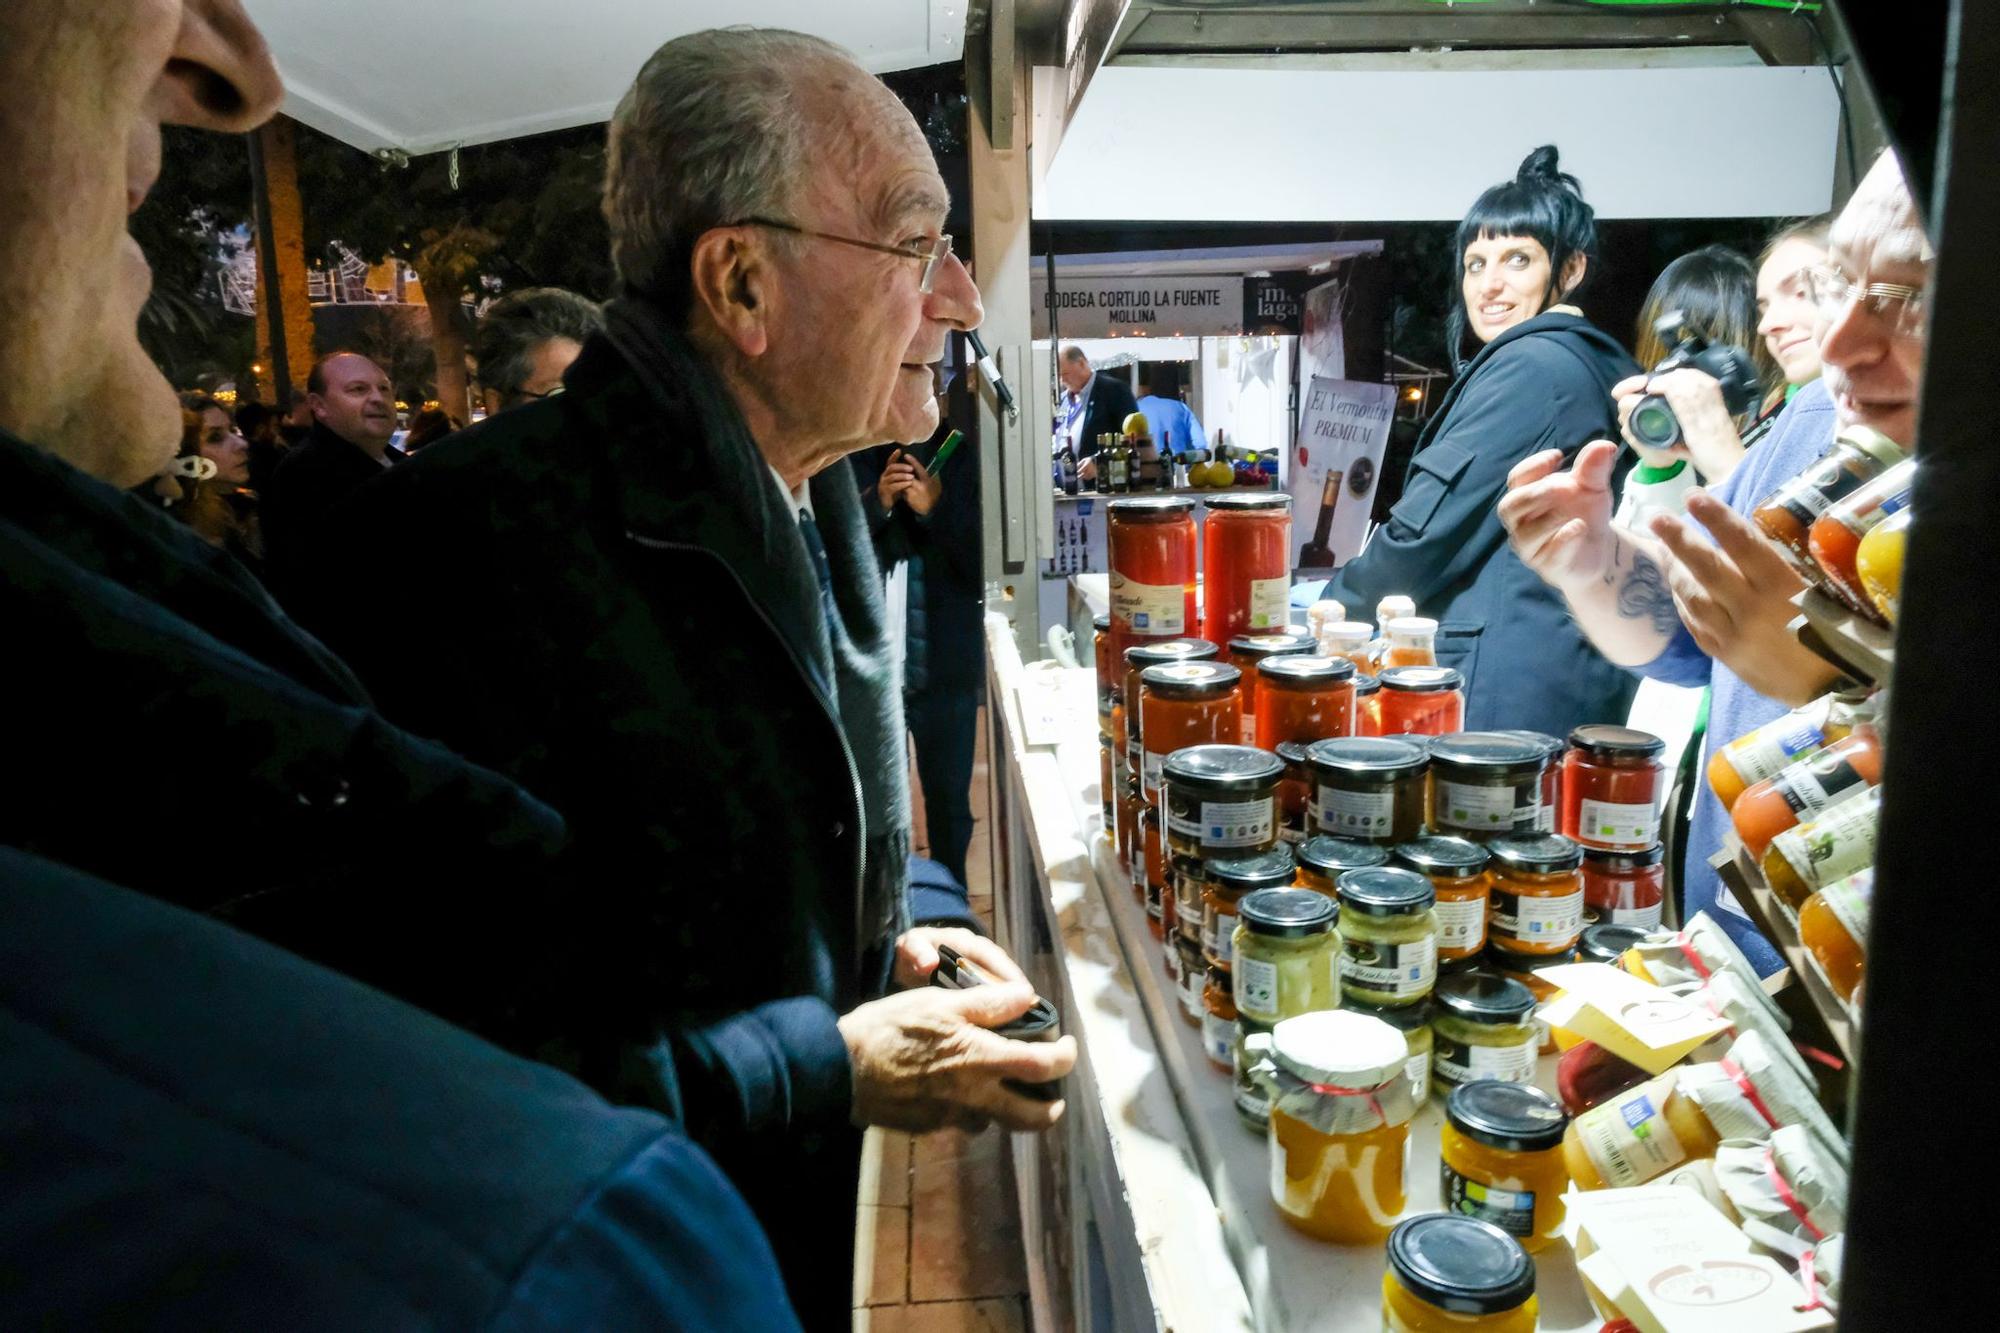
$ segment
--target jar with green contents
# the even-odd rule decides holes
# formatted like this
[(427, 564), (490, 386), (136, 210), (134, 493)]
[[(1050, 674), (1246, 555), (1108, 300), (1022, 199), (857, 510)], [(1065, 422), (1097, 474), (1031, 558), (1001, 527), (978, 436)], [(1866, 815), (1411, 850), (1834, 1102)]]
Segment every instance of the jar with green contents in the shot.
[(1316, 832), (1370, 842), (1399, 843), (1422, 837), (1428, 816), (1428, 752), (1420, 745), (1384, 737), (1349, 737), (1315, 742), (1306, 753), (1313, 775), (1311, 823)]
[(1428, 1100), (1432, 1083), (1433, 1035), (1432, 1026), (1433, 1009), (1431, 1000), (1421, 1000), (1414, 1004), (1398, 1006), (1369, 1005), (1343, 997), (1343, 1008), (1379, 1019), (1403, 1033), (1407, 1046), (1406, 1069), (1414, 1102), (1420, 1106)]
[(1338, 882), (1343, 924), (1340, 971), (1342, 992), (1372, 1006), (1412, 1005), (1432, 993), (1436, 979), (1436, 943), (1435, 890), (1427, 877), (1407, 869), (1385, 867), (1347, 871)]
[(1238, 904), (1238, 923), (1233, 934), (1233, 992), (1239, 1016), (1269, 1024), (1303, 1013), (1338, 1008), (1340, 999), (1339, 958), (1342, 937), (1335, 927), (1340, 911), (1334, 902), (1313, 891), (1289, 888), (1260, 890), (1246, 895)]
[(1433, 997), (1433, 1082), (1440, 1095), (1449, 1095), (1454, 1087), (1484, 1079), (1527, 1084), (1534, 1077), (1541, 1038), (1532, 1021), (1537, 999), (1520, 981), (1487, 973), (1472, 972), (1441, 979)]
[(1205, 879), (1200, 943), (1207, 962), (1233, 968), (1233, 935), (1237, 922), (1238, 905), (1247, 894), (1261, 890), (1292, 887), (1297, 867), (1291, 847), (1281, 843), (1265, 851), (1249, 855), (1206, 859), (1204, 865)]
[(1387, 846), (1320, 834), (1307, 839), (1298, 849), (1298, 886), (1319, 892), (1338, 901), (1338, 878), (1350, 870), (1384, 866), (1389, 863), (1390, 850)]

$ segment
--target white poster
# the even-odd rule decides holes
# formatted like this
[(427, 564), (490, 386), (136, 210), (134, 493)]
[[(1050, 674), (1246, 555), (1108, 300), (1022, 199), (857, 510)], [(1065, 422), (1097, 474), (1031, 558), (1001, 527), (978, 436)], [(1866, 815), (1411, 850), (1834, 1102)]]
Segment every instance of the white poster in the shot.
[(1302, 411), (1291, 479), (1295, 536), (1302, 539), (1296, 569), (1326, 573), (1357, 555), (1368, 533), (1371, 511), (1395, 405), (1393, 385), (1359, 382), (1313, 376)]
[(1306, 383), (1315, 378), (1344, 379), (1346, 372), (1344, 349), (1344, 320), (1347, 287), (1343, 277), (1338, 275), (1308, 291), (1303, 300), (1300, 351), (1301, 382)]

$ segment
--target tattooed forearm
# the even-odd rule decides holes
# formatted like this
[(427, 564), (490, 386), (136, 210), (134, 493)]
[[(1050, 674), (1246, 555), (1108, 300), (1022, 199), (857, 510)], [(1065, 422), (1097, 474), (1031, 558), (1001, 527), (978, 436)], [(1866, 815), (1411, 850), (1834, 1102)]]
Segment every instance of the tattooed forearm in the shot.
[(1631, 564), (1617, 590), (1617, 611), (1625, 619), (1645, 619), (1662, 636), (1671, 636), (1678, 628), (1679, 618), (1662, 569), (1642, 551), (1635, 548), (1631, 554)]

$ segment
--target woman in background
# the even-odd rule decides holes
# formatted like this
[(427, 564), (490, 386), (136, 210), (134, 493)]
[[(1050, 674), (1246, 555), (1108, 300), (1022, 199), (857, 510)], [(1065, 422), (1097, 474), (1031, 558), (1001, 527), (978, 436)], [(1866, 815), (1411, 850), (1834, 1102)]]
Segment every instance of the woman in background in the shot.
[(150, 490), (168, 511), (214, 545), (228, 551), (255, 571), (261, 570), (263, 551), (254, 492), (250, 490), (250, 452), (248, 443), (236, 429), (227, 411), (215, 399), (196, 395), (184, 399), (182, 439), (176, 457)]

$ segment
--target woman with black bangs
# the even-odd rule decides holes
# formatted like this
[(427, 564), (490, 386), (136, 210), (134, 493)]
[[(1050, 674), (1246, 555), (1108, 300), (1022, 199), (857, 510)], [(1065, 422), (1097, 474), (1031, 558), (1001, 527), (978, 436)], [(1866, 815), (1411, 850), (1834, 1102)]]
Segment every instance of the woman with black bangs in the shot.
[(1373, 606), (1385, 594), (1408, 594), (1422, 615), (1439, 620), (1438, 659), (1466, 677), (1466, 729), (1526, 728), (1560, 736), (1579, 723), (1624, 721), (1636, 683), (1630, 675), (1603, 659), (1575, 627), (1561, 598), (1513, 555), (1495, 509), (1513, 465), (1550, 447), (1571, 455), (1588, 441), (1619, 436), (1610, 387), (1639, 369), (1621, 347), (1568, 303), (1586, 286), (1597, 247), (1594, 215), (1574, 178), (1557, 172), (1558, 150), (1547, 145), (1528, 155), (1515, 178), (1481, 194), (1456, 231), (1460, 291), (1447, 325), (1457, 378), (1419, 438), (1401, 498), (1361, 554), (1340, 570), (1323, 594), (1353, 606)]

